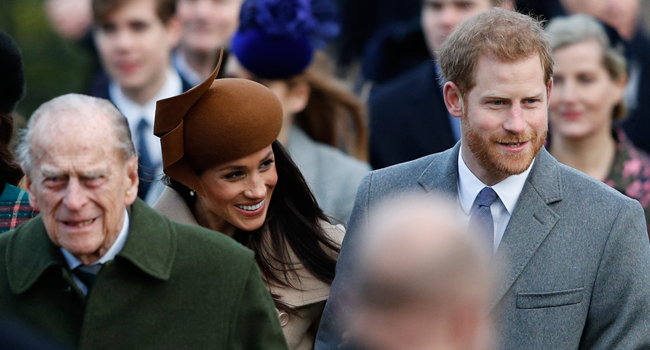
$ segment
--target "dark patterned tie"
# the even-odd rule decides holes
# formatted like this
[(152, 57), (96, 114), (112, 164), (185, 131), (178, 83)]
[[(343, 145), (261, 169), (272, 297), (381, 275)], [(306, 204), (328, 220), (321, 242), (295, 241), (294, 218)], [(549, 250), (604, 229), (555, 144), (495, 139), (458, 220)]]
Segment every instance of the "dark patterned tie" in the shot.
[(137, 150), (139, 154), (138, 163), (138, 174), (140, 181), (138, 192), (138, 196), (142, 199), (145, 199), (147, 193), (152, 182), (153, 182), (154, 176), (155, 166), (153, 162), (146, 142), (149, 129), (149, 122), (144, 118), (142, 118), (139, 123), (137, 128), (138, 140), (138, 145)]
[(480, 231), (482, 237), (485, 237), (486, 241), (493, 245), (494, 243), (494, 223), (490, 207), (492, 204), (498, 197), (495, 191), (489, 187), (484, 187), (479, 193), (476, 198), (477, 205), (472, 214), (470, 220), (470, 225), (474, 228)]
[(88, 290), (90, 290), (93, 284), (97, 274), (101, 268), (102, 264), (97, 264), (93, 265), (81, 265), (77, 267), (72, 272), (78, 277), (80, 281), (84, 283)]

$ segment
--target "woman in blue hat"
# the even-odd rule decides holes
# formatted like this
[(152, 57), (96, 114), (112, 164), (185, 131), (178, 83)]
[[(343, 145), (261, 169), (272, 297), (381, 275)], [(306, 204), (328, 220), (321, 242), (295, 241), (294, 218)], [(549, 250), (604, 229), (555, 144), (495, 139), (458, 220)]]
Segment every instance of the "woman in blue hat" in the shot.
[(284, 113), (283, 126), (278, 139), (287, 149), (312, 189), (319, 205), (327, 215), (342, 223), (346, 222), (351, 212), (357, 187), (361, 179), (371, 169), (367, 163), (367, 130), (364, 106), (327, 71), (327, 59), (319, 49), (324, 47), (326, 40), (338, 35), (339, 27), (336, 21), (337, 9), (330, 0), (248, 0), (243, 3), (239, 28), (233, 39), (226, 75), (254, 80), (268, 86), (280, 99)]

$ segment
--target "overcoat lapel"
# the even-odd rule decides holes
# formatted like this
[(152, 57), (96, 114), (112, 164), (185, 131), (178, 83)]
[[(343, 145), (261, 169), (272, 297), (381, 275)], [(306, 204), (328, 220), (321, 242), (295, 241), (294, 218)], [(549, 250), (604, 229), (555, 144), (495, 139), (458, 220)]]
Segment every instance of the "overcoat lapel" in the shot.
[[(561, 182), (559, 164), (546, 150), (542, 149), (536, 158), (533, 167), (520, 196), (514, 212), (510, 220), (496, 254), (496, 259), (499, 263), (502, 280), (496, 292), (492, 307), (496, 306), (513, 285), (537, 250), (558, 221), (560, 216), (551, 209), (548, 205), (562, 200)], [(434, 159), (421, 175), (418, 180), (419, 184), (428, 192), (437, 192), (457, 199), (458, 185), (458, 156), (460, 149), (460, 142), (451, 149), (441, 154), (445, 156)]]
[(7, 251), (2, 253), (6, 253), (8, 282), (12, 290), (15, 294), (21, 294), (27, 291), (41, 276), (44, 272), (50, 268), (63, 268), (65, 265), (65, 260), (59, 248), (52, 244), (48, 236), (40, 214), (38, 216), (24, 223), (20, 234), (12, 235), (7, 246)]
[(442, 157), (435, 158), (423, 172), (418, 179), (419, 184), (428, 192), (438, 192), (444, 195), (452, 197), (457, 197), (458, 183), (458, 158), (460, 147), (460, 141), (453, 148), (440, 154)]
[(561, 180), (558, 164), (545, 149), (542, 149), (536, 159), (505, 232), (496, 254), (496, 259), (501, 270), (502, 283), (499, 283), (492, 307), (496, 306), (513, 285), (537, 250), (561, 217), (550, 208), (549, 204), (562, 200)]

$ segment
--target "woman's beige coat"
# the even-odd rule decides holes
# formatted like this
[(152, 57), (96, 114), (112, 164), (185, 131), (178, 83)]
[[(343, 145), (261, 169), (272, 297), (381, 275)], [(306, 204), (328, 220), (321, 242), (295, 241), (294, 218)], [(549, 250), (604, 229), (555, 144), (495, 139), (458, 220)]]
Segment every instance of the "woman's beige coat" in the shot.
[[(267, 284), (268, 291), (280, 296), (283, 302), (295, 308), (296, 314), (289, 314), (279, 310), (279, 317), (289, 348), (295, 350), (313, 349), (316, 334), (325, 303), (329, 295), (330, 285), (319, 280), (312, 275), (299, 263), (298, 259), (289, 248), (292, 259), (297, 265), (296, 275), (291, 275), (289, 284), (300, 287), (298, 289), (283, 287)], [(174, 190), (166, 187), (161, 196), (153, 208), (172, 220), (190, 224), (198, 225), (194, 215), (180, 195)], [(344, 229), (342, 225), (332, 225), (324, 222), (324, 229), (331, 239), (340, 245), (343, 239)]]

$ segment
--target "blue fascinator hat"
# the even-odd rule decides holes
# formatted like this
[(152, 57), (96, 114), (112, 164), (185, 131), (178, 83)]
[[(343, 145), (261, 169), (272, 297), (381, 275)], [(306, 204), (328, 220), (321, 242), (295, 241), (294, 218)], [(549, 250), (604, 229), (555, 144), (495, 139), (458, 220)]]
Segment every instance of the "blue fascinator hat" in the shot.
[(259, 78), (266, 79), (286, 79), (301, 73), (308, 67), (312, 60), (314, 51), (324, 47), (327, 41), (337, 36), (341, 30), (337, 22), (338, 14), (337, 8), (331, 0), (246, 0), (242, 6), (240, 18), (240, 26), (232, 41), (231, 49), (243, 67)]

